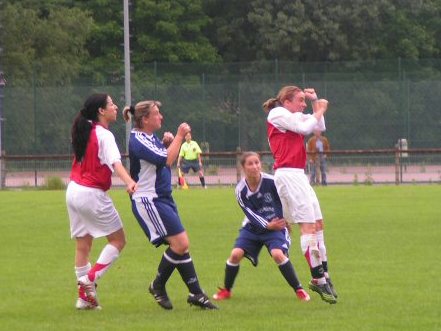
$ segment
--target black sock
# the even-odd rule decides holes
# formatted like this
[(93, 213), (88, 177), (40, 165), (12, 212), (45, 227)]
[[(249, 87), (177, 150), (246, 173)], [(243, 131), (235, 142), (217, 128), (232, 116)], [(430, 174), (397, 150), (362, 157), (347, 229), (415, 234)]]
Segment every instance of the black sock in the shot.
[(322, 264), (324, 272), (328, 272), (328, 265), (327, 261), (322, 261)]
[(178, 259), (180, 263), (176, 264), (176, 267), (180, 273), (181, 277), (191, 293), (198, 294), (202, 293), (196, 273), (193, 262), (191, 258), (189, 253), (185, 253), (184, 255), (180, 256), (178, 254)]
[(236, 266), (230, 265), (227, 262), (226, 266), (225, 271), (225, 276), (224, 285), (227, 290), (230, 290), (233, 286), (235, 279), (239, 271), (239, 265)]
[(170, 248), (167, 248), (163, 255), (159, 265), (158, 268), (158, 272), (155, 279), (153, 283), (153, 287), (156, 289), (164, 289), (166, 283), (175, 269), (176, 265), (169, 261), (166, 257), (166, 255), (170, 255), (170, 251), (173, 255), (174, 254), (171, 250)]
[(202, 177), (199, 177), (202, 187), (205, 187), (205, 179), (202, 175)]
[(325, 277), (324, 274), (323, 266), (321, 265), (318, 266), (313, 268), (310, 268), (310, 270), (311, 274), (314, 279), (318, 279), (324, 277)]
[(282, 274), (290, 286), (295, 290), (302, 288), (302, 287), (299, 281), (293, 266), (289, 259), (287, 262), (283, 264), (278, 266)]

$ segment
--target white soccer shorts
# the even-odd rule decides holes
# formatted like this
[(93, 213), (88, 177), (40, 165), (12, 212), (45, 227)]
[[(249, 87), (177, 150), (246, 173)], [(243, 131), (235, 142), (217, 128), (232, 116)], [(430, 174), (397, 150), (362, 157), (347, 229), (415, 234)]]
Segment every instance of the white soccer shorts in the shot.
[(105, 191), (100, 189), (83, 186), (71, 181), (68, 186), (66, 194), (66, 201), (70, 222), (71, 238), (82, 237), (88, 234), (95, 238), (103, 237), (111, 234), (117, 231), (123, 227), (121, 219), (114, 206), (112, 201)]
[(289, 168), (280, 168), (275, 171), (274, 179), (276, 187), (282, 203), (284, 218), (290, 223), (313, 223), (323, 218), (318, 199), (305, 174), (303, 169)]

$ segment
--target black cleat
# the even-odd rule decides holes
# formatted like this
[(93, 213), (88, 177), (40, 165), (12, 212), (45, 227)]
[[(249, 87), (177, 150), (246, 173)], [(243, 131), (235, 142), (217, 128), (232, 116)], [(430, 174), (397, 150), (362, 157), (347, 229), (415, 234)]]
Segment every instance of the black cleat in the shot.
[(190, 293), (188, 297), (187, 302), (191, 305), (199, 306), (203, 309), (211, 310), (218, 309), (218, 307), (211, 303), (208, 297), (208, 296), (203, 293), (198, 294), (194, 294)]
[(166, 292), (165, 288), (161, 290), (153, 288), (153, 283), (151, 283), (149, 287), (149, 291), (153, 296), (157, 303), (163, 308), (167, 310), (169, 310), (173, 309), (173, 307), (170, 301)]
[(316, 284), (312, 279), (309, 284), (309, 288), (313, 291), (318, 293), (321, 297), (323, 301), (333, 304), (337, 303), (337, 301), (332, 292), (328, 283), (322, 284)]
[(326, 281), (329, 285), (330, 289), (332, 293), (335, 298), (338, 298), (338, 296), (336, 292), (332, 282), (330, 278), (326, 278)]

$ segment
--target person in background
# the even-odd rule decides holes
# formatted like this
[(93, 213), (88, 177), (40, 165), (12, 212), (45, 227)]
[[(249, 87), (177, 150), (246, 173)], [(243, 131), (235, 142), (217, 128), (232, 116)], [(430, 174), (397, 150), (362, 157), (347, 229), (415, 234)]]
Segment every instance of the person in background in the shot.
[[(313, 185), (321, 183), (321, 185), (326, 186), (327, 184), (327, 178), (326, 174), (327, 168), (327, 154), (330, 150), (330, 145), (328, 139), (324, 136), (320, 130), (313, 130), (313, 136), (307, 141), (307, 150), (309, 158), (310, 168), (310, 184)], [(319, 176), (318, 169), (320, 170), (321, 180), (320, 180)]]
[[(337, 296), (328, 271), (327, 252), (324, 240), (324, 223), (318, 199), (305, 173), (306, 159), (306, 151), (304, 137), (314, 130), (325, 131), (324, 115), (328, 108), (328, 101), (324, 99), (318, 99), (315, 90), (311, 88), (303, 90), (295, 86), (285, 86), (279, 92), (277, 97), (268, 99), (262, 106), (267, 115), (267, 135), (271, 151), (275, 160), (274, 165), (275, 172), (274, 181), (283, 206), (283, 215), (287, 222), (299, 224), (301, 234), (300, 243), (302, 251), (309, 266), (312, 277), (308, 287), (319, 294), (324, 301), (333, 304), (337, 302)], [(311, 102), (314, 114), (302, 114), (307, 107), (306, 100)]]
[[(93, 94), (85, 101), (84, 106), (75, 118), (72, 128), (71, 134), (74, 157), (70, 178), (66, 193), (66, 200), (70, 223), (71, 237), (76, 239), (75, 272), (78, 283), (78, 298), (76, 304), (76, 309), (101, 309), (96, 295), (96, 281), (103, 276), (117, 258), (125, 245), (125, 235), (120, 217), (107, 193), (111, 185), (111, 176), (114, 171), (127, 186), (127, 191), (132, 194), (136, 189), (136, 184), (127, 172), (121, 162), (121, 156), (112, 133), (108, 129), (110, 124), (116, 121), (118, 107), (113, 102), (111, 97), (107, 94)], [(101, 252), (96, 263), (92, 267), (89, 261), (93, 238), (106, 237), (108, 242)]]
[(159, 264), (156, 278), (149, 284), (149, 291), (160, 306), (168, 310), (174, 308), (166, 292), (166, 284), (175, 269), (179, 272), (189, 291), (187, 302), (205, 309), (218, 309), (210, 301), (201, 288), (189, 250), (189, 238), (181, 222), (176, 205), (172, 197), (171, 172), (171, 167), (178, 155), (180, 146), (185, 136), (191, 129), (187, 123), (180, 123), (175, 138), (171, 132), (165, 132), (162, 141), (157, 137), (156, 133), (162, 126), (163, 117), (159, 110), (161, 103), (157, 101), (149, 100), (137, 103), (135, 107), (125, 107), (123, 114), (126, 121), (133, 117), (134, 121), (134, 128), (131, 132), (129, 142), (130, 174), (137, 183), (138, 189), (131, 197), (133, 214), (150, 242), (157, 247), (164, 243), (167, 247)]
[(229, 258), (226, 263), (224, 285), (213, 297), (216, 300), (230, 299), (234, 282), (239, 270), (240, 263), (244, 256), (248, 258), (255, 267), (258, 263), (258, 256), (263, 246), (265, 246), (285, 279), (295, 292), (298, 299), (304, 301), (310, 301), (308, 293), (303, 289), (298, 279), (293, 266), (288, 257), (288, 252), (291, 242), (288, 229), (288, 225), (283, 218), (282, 211), (282, 205), (274, 183), (273, 176), (262, 172), (260, 156), (254, 152), (246, 152), (242, 154), (240, 162), (245, 176), (236, 186), (236, 198), (245, 215), (241, 230)]
[(207, 187), (205, 181), (202, 165), (202, 160), (201, 155), (202, 151), (197, 142), (192, 139), (191, 131), (185, 135), (185, 141), (181, 146), (177, 163), (177, 167), (181, 169), (183, 174), (188, 174), (190, 169), (194, 172), (198, 172), (200, 182), (202, 187), (206, 189)]

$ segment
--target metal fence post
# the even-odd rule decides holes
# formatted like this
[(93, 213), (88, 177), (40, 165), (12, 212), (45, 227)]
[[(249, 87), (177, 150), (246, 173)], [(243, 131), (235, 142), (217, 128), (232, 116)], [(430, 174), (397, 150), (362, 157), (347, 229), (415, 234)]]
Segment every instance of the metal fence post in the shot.
[(237, 147), (236, 152), (236, 182), (238, 183), (241, 179), (241, 166), (240, 162), (241, 152), (241, 148), (239, 147)]
[(398, 185), (400, 184), (400, 163), (399, 148), (397, 145), (395, 155), (395, 184)]
[(0, 71), (0, 190), (1, 188), (2, 190), (5, 185), (5, 175), (3, 158), (4, 154), (2, 142), (3, 132), (3, 104), (4, 92), (4, 88), (6, 84), (6, 80), (4, 79), (4, 75), (2, 71)]

